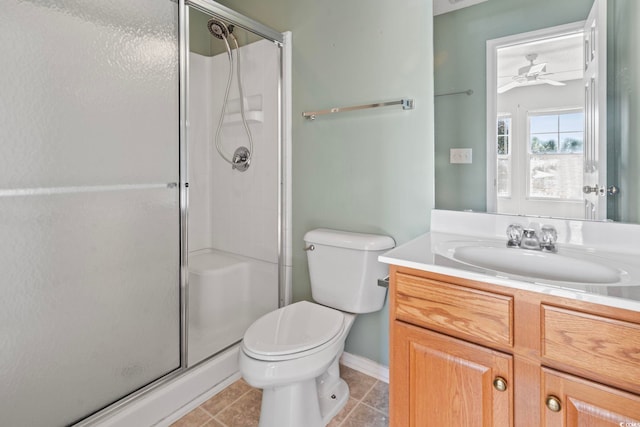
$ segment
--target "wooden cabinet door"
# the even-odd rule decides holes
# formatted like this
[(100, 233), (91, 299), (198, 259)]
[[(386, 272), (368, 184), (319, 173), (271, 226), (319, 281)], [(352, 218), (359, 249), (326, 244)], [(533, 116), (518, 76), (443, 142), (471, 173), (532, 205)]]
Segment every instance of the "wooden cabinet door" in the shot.
[[(608, 387), (570, 375), (543, 368), (542, 377), (542, 383), (543, 401), (541, 405), (543, 413), (541, 418), (545, 427), (640, 427), (640, 396)], [(555, 402), (547, 403), (547, 399), (554, 397), (559, 405), (554, 406)]]
[[(507, 427), (513, 425), (513, 377), (512, 356), (394, 320), (392, 328), (391, 374), (390, 385), (390, 425), (397, 427), (493, 427)], [(506, 390), (500, 392), (494, 385), (494, 381), (501, 377), (506, 385)]]

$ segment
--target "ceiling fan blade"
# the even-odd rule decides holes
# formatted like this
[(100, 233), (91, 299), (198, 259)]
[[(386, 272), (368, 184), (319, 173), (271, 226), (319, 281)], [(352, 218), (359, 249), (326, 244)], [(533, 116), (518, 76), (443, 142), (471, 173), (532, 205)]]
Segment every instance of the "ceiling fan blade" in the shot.
[(512, 81), (498, 88), (497, 91), (498, 94), (501, 94), (518, 86), (520, 86), (520, 83), (517, 81)]
[(541, 63), (539, 64), (530, 64), (522, 67), (518, 69), (518, 76), (528, 76), (538, 74), (545, 71), (547, 63)]
[(537, 64), (531, 65), (530, 69), (527, 73), (527, 75), (539, 74), (545, 71), (546, 71), (546, 63), (539, 63), (541, 64)]
[(538, 78), (537, 81), (543, 83), (549, 84), (555, 86), (565, 86), (566, 84), (566, 83), (553, 80), (550, 79)]

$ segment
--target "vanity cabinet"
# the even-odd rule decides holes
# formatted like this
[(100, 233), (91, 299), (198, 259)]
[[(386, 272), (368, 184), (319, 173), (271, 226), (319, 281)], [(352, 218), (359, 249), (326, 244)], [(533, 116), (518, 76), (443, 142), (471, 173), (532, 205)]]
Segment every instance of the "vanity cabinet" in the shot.
[(390, 266), (390, 425), (396, 427), (525, 426), (611, 426), (640, 427), (640, 313), (626, 310), (396, 266)]

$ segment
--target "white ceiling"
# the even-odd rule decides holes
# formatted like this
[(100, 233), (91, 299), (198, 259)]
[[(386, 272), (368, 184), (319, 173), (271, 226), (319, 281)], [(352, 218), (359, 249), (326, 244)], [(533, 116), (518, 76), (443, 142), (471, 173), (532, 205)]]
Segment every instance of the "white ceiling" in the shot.
[(434, 0), (433, 5), (433, 12), (434, 16), (442, 14), (473, 5), (488, 1), (486, 0)]
[(583, 41), (582, 32), (555, 38), (551, 38), (500, 48), (497, 53), (498, 87), (510, 82), (513, 76), (517, 75), (519, 68), (529, 65), (525, 55), (534, 53), (538, 55), (533, 64), (547, 63), (545, 78), (562, 81), (581, 79), (583, 74)]

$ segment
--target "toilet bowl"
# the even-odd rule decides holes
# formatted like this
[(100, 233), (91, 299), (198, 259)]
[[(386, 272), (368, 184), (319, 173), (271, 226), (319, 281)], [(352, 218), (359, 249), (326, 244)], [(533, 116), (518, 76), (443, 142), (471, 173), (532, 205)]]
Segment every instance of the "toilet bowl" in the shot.
[[(296, 426), (324, 426), (323, 419), (333, 417), (344, 405), (349, 397), (347, 384), (339, 377), (339, 358), (344, 348), (345, 340), (356, 316), (306, 301), (302, 301), (279, 309), (262, 317), (251, 326), (245, 335), (239, 361), (241, 374), (250, 385), (263, 389), (263, 396), (260, 420), (260, 427), (275, 426), (291, 427)], [(305, 334), (305, 328), (312, 325), (327, 326), (326, 332), (312, 327), (309, 334)], [(275, 333), (264, 333), (270, 326)]]
[(377, 262), (378, 255), (394, 246), (395, 242), (390, 237), (317, 228), (305, 234), (313, 298), (316, 302), (301, 301), (281, 308), (265, 315), (252, 324), (245, 333), (239, 358), (239, 369), (246, 382), (263, 390), (259, 427), (323, 427), (345, 406), (349, 396), (348, 385), (339, 375), (339, 360), (347, 337), (357, 313), (373, 312), (382, 308), (387, 290), (377, 286), (377, 279), (386, 276), (387, 266)]

